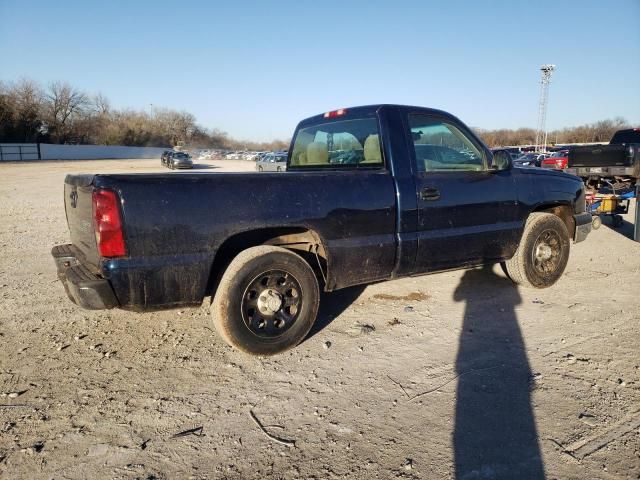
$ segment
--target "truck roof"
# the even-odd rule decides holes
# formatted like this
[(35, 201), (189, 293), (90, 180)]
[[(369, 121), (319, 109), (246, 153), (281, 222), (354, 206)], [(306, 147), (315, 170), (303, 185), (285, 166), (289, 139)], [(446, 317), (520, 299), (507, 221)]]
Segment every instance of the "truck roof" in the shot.
[(456, 117), (447, 112), (436, 109), (418, 106), (395, 104), (374, 104), (370, 105), (348, 107), (330, 111), (309, 117), (299, 122), (298, 127), (303, 127), (312, 124), (340, 119), (357, 118), (376, 115), (382, 109), (396, 110), (404, 112), (413, 112), (418, 113), (433, 114), (445, 117), (459, 121)]
[(610, 144), (619, 144), (626, 143), (624, 144), (635, 143), (640, 143), (640, 128), (630, 128), (616, 131), (611, 139)]

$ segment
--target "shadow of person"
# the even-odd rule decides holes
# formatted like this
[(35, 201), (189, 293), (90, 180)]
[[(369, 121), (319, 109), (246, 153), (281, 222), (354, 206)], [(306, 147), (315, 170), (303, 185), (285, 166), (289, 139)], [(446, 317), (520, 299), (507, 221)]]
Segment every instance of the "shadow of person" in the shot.
[(482, 269), (470, 270), (465, 273), (454, 293), (454, 300), (466, 303), (456, 363), (458, 378), (453, 442), (455, 462), (455, 478), (459, 480), (490, 479), (544, 479), (544, 472), (530, 396), (531, 372), (515, 310), (521, 299), (516, 287), (512, 282), (493, 273), (491, 266)]

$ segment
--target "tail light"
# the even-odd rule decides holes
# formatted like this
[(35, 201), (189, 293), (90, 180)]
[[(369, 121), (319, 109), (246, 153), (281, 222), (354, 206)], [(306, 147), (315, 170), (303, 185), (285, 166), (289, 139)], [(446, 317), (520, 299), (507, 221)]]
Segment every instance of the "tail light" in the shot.
[(114, 257), (125, 256), (126, 252), (121, 215), (119, 205), (119, 199), (115, 191), (102, 189), (94, 191), (92, 197), (94, 226), (98, 250), (101, 257)]
[(324, 114), (324, 118), (335, 118), (346, 114), (347, 113), (347, 109), (342, 108), (334, 111), (327, 112)]

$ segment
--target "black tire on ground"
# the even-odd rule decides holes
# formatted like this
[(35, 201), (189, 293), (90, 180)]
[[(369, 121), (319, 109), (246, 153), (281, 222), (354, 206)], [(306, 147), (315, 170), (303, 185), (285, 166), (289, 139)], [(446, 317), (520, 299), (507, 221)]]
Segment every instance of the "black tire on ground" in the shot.
[(600, 216), (596, 215), (592, 217), (592, 227), (595, 231), (596, 230), (600, 228), (602, 224), (602, 220)]
[(282, 172), (282, 167), (277, 167), (277, 172)]
[(560, 277), (564, 271), (569, 257), (570, 245), (570, 236), (564, 223), (558, 216), (547, 213), (538, 212), (530, 215), (527, 220), (522, 238), (514, 256), (509, 260), (503, 263), (503, 268), (512, 281), (519, 285), (536, 288), (545, 288), (554, 284)]
[(243, 251), (234, 258), (224, 273), (215, 294), (211, 310), (216, 330), (227, 343), (247, 353), (257, 355), (274, 355), (298, 345), (307, 335), (316, 320), (319, 304), (319, 288), (317, 279), (311, 267), (298, 255), (281, 247), (269, 246), (257, 246)]
[(619, 228), (623, 226), (624, 222), (623, 217), (620, 215), (614, 215), (612, 221), (613, 227), (615, 228)]
[(263, 171), (263, 167), (262, 166), (258, 166), (258, 171), (262, 172)]

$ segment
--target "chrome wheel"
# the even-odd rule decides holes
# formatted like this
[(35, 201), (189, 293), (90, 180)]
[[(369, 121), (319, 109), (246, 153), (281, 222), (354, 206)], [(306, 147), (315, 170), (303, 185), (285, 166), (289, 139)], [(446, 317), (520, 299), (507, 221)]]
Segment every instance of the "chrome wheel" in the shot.
[(278, 337), (288, 330), (295, 322), (301, 310), (303, 292), (297, 279), (290, 273), (280, 270), (272, 270), (263, 273), (254, 278), (244, 292), (241, 309), (244, 322), (251, 332), (260, 337)]

